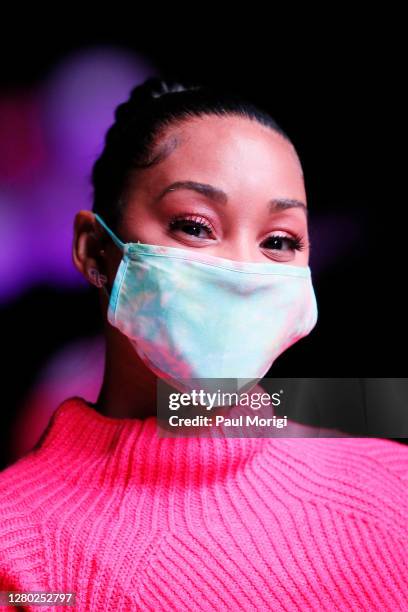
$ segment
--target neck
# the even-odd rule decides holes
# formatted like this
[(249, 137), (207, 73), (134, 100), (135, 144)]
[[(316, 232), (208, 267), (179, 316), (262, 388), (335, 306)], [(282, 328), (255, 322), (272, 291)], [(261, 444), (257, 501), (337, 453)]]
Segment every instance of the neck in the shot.
[(157, 390), (156, 386), (157, 378), (153, 372), (145, 366), (128, 340), (125, 336), (107, 324), (105, 331), (106, 344), (104, 374), (101, 388), (94, 407), (100, 414), (116, 418), (132, 418), (145, 419), (150, 416), (156, 415), (157, 411), (156, 402)]

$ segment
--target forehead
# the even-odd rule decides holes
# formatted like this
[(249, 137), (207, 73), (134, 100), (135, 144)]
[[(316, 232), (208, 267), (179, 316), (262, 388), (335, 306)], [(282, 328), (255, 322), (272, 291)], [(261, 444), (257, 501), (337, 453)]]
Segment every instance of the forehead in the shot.
[(274, 197), (296, 198), (302, 200), (306, 199), (302, 169), (294, 147), (282, 135), (252, 119), (243, 117), (208, 115), (185, 120), (168, 128), (162, 135), (158, 144), (159, 148), (169, 151), (162, 161), (143, 172), (142, 186), (139, 180), (139, 188), (152, 195), (172, 181), (187, 180), (213, 184), (234, 196), (242, 198), (261, 198), (265, 200)]
[(226, 165), (229, 161), (244, 164), (254, 163), (271, 168), (271, 166), (293, 165), (295, 170), (303, 174), (300, 162), (293, 145), (280, 134), (271, 128), (263, 125), (255, 120), (238, 116), (230, 116), (220, 117), (213, 114), (186, 120), (175, 126), (171, 127), (163, 137), (164, 141), (173, 140), (176, 146), (173, 155), (173, 161), (177, 161), (177, 154), (186, 156), (191, 163), (199, 162), (203, 164), (213, 160)]

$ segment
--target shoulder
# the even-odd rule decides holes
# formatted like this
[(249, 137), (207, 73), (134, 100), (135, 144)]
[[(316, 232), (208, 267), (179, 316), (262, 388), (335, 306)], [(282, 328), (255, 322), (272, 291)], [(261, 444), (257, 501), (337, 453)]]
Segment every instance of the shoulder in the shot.
[[(336, 438), (330, 439), (330, 444), (325, 445), (334, 452), (338, 452), (345, 462), (358, 462), (357, 465), (363, 465), (370, 466), (376, 473), (386, 477), (388, 476), (401, 481), (401, 483), (407, 483), (408, 479), (408, 445), (393, 439), (381, 438)], [(329, 439), (325, 439), (326, 444)]]
[[(63, 462), (63, 453), (59, 452), (59, 439), (56, 444), (51, 444), (58, 426), (58, 422), (63, 422), (65, 404), (61, 403), (51, 416), (46, 427), (34, 447), (16, 461), (0, 471), (0, 531), (4, 524), (12, 519), (27, 519), (33, 520), (40, 515), (44, 504), (44, 499), (48, 497), (58, 483), (57, 478), (59, 468)], [(63, 438), (63, 432), (56, 432)]]
[(34, 454), (30, 453), (0, 472), (0, 587), (4, 590), (23, 590), (27, 588), (37, 586), (37, 576), (44, 566), (41, 521), (43, 502), (36, 493), (33, 483), (41, 478), (41, 472), (37, 470), (40, 466)]
[(323, 510), (333, 511), (376, 524), (393, 534), (408, 537), (408, 447), (391, 439), (369, 438), (287, 438), (273, 441), (270, 445), (266, 457), (266, 470), (272, 479), (279, 479), (292, 499), (302, 503), (309, 502)]
[(1, 471), (0, 472), (0, 551), (9, 534), (13, 534), (13, 527), (16, 529), (25, 522), (32, 524), (41, 511), (41, 503), (40, 494), (41, 488), (40, 483), (45, 484), (41, 472), (41, 462), (38, 456), (34, 452), (30, 452), (21, 458)]
[(317, 438), (299, 438), (290, 440), (290, 447), (297, 447), (305, 457), (313, 458), (328, 469), (358, 472), (365, 470), (384, 478), (390, 477), (404, 482), (408, 482), (408, 445), (391, 439), (376, 438), (328, 437), (321, 436)]
[(402, 480), (402, 482), (408, 483), (408, 444), (391, 439), (367, 438), (362, 439), (357, 439), (356, 450), (365, 456), (370, 458), (371, 460)]

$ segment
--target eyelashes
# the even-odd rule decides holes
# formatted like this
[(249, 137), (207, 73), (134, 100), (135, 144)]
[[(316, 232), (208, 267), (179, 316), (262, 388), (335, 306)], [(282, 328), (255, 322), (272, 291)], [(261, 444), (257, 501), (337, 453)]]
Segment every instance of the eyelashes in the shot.
[[(295, 251), (302, 251), (306, 248), (306, 244), (302, 240), (301, 236), (297, 235), (291, 237), (276, 235), (272, 235), (267, 238), (265, 242), (271, 241), (275, 243), (282, 244), (282, 241), (286, 241), (290, 245), (289, 250)], [(277, 248), (277, 250), (284, 250), (286, 249)], [(265, 248), (274, 248), (273, 246), (271, 247), (262, 247)]]
[[(172, 231), (181, 231), (195, 238), (210, 238), (215, 235), (211, 224), (203, 217), (195, 215), (174, 215), (169, 222), (169, 229)], [(300, 235), (296, 234), (293, 237), (289, 236), (283, 236), (276, 234), (272, 234), (263, 241), (261, 247), (269, 250), (288, 251), (302, 251), (306, 248), (306, 244)], [(281, 248), (284, 243), (288, 244), (287, 248)], [(204, 236), (200, 235), (202, 231), (206, 232)], [(262, 246), (266, 243), (270, 246)]]
[(207, 236), (211, 236), (214, 235), (213, 229), (211, 225), (206, 219), (200, 216), (196, 216), (176, 215), (170, 220), (169, 227), (170, 229), (174, 230), (178, 229), (193, 228), (193, 233), (186, 232), (194, 236), (197, 231), (203, 229), (207, 232)]

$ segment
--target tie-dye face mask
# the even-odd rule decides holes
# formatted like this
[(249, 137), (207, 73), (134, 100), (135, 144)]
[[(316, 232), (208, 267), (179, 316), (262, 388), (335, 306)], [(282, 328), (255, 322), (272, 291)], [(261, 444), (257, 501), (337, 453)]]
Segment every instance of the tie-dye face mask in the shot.
[(129, 338), (136, 352), (147, 366), (158, 376), (180, 389), (177, 380), (227, 378), (240, 379), (238, 385), (261, 379), (281, 353), (312, 330), (318, 319), (317, 303), (312, 283), (310, 267), (305, 267), (273, 262), (269, 263), (242, 262), (201, 253), (196, 250), (139, 243), (124, 243), (112, 232), (98, 214), (94, 215), (123, 253), (109, 298), (108, 321)]

